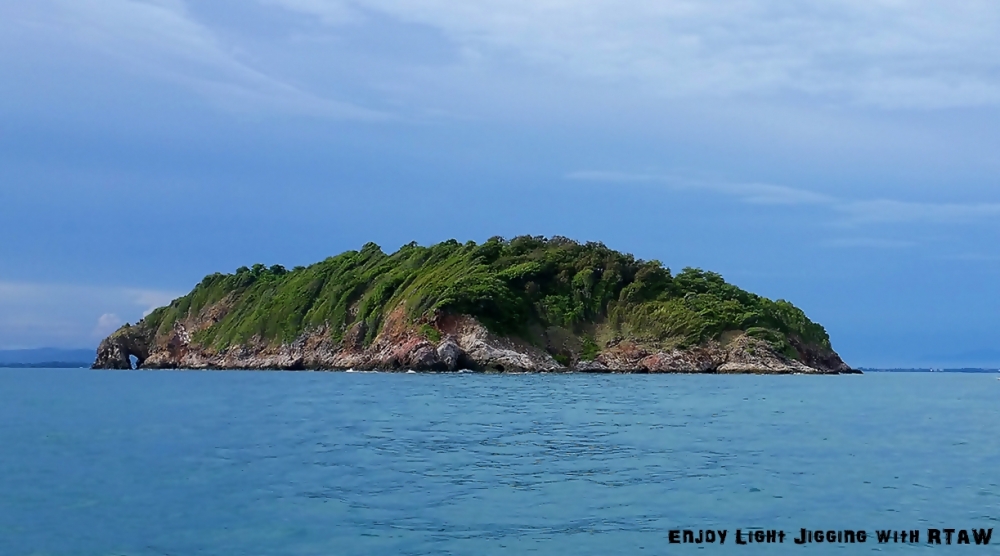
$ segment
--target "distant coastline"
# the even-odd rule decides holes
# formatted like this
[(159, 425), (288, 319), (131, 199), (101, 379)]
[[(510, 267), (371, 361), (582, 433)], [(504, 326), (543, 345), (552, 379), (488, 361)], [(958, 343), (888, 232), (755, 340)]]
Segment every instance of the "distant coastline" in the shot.
[(17, 363), (16, 362), (4, 363), (0, 363), (0, 368), (89, 368), (92, 364), (89, 362), (84, 362), (78, 361), (74, 362), (56, 361), (51, 362)]
[(43, 347), (45, 348), (0, 350), (0, 368), (66, 368), (89, 367), (96, 351), (92, 349), (78, 349)]

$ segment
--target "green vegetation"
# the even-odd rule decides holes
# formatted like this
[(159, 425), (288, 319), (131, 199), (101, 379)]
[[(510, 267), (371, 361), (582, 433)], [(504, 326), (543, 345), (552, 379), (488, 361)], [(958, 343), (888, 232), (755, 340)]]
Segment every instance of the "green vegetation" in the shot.
[(580, 355), (580, 360), (585, 361), (592, 361), (596, 358), (600, 351), (600, 348), (596, 342), (591, 338), (585, 336), (582, 340), (582, 347)]
[(233, 274), (211, 274), (191, 292), (147, 316), (142, 325), (155, 328), (158, 335), (168, 334), (176, 321), (194, 317), (219, 319), (194, 335), (197, 342), (217, 349), (254, 340), (272, 343), (289, 343), (307, 330), (326, 325), (337, 342), (356, 323), (365, 323), (365, 343), (373, 341), (389, 313), (399, 309), (422, 336), (437, 342), (441, 334), (432, 324), (443, 314), (469, 314), (499, 334), (516, 335), (537, 343), (540, 331), (558, 326), (582, 337), (581, 359), (593, 359), (607, 340), (625, 338), (660, 347), (686, 347), (722, 337), (726, 331), (742, 331), (769, 342), (790, 356), (797, 356), (788, 339), (792, 335), (807, 343), (830, 349), (827, 333), (789, 302), (768, 300), (728, 284), (716, 273), (688, 268), (675, 275), (658, 261), (644, 261), (612, 250), (599, 243), (579, 243), (568, 239), (524, 236), (508, 240), (493, 238), (484, 243), (448, 241), (428, 247), (409, 244), (389, 255), (372, 243), (312, 265), (289, 271), (279, 265), (242, 267)]
[(442, 338), (441, 332), (432, 326), (425, 323), (421, 325), (420, 330), (421, 333), (424, 337), (433, 342), (440, 342)]

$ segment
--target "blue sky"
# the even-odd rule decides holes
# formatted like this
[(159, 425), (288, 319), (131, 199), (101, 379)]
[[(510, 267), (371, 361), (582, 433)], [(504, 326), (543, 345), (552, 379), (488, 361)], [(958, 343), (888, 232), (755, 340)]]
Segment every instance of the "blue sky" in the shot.
[(600, 242), (677, 269), (692, 265), (721, 272), (732, 283), (769, 297), (790, 299), (828, 329), (837, 350), (854, 366), (1000, 365), (1000, 247), (1000, 150), (1000, 6), (991, 1), (962, 2), (833, 0), (817, 5), (771, 0), (680, 1), (518, 0), (464, 2), (365, 0), (15, 0), (0, 8), (0, 348), (95, 346), (102, 334), (187, 291), (206, 274), (256, 262), (304, 265), (373, 240), (389, 251), (413, 240), (424, 243), (528, 234), (561, 235)]

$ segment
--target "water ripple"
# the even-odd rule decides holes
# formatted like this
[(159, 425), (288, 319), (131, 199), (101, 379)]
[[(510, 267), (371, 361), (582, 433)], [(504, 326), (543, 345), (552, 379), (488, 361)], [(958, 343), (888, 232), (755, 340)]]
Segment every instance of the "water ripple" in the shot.
[[(997, 523), (999, 443), (991, 425), (1000, 421), (997, 381), (978, 375), (868, 375), (847, 380), (751, 376), (413, 375), (382, 373), (268, 373), (33, 371), (0, 372), (0, 554), (252, 554), (256, 555), (397, 554), (620, 554), (664, 552), (668, 529), (841, 528), (988, 527)], [(902, 554), (909, 547), (871, 544), (865, 549)], [(840, 552), (835, 545), (809, 547), (811, 553)]]

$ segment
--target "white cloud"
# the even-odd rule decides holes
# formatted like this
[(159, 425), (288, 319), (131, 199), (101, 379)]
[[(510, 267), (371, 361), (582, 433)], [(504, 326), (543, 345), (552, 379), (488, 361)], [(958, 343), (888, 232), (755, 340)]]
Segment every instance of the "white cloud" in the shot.
[(29, 30), (32, 35), (49, 33), (52, 40), (74, 49), (114, 60), (133, 71), (187, 87), (227, 110), (244, 111), (276, 110), (282, 112), (342, 119), (380, 120), (388, 117), (384, 113), (323, 96), (260, 70), (240, 58), (238, 47), (221, 39), (211, 28), (195, 20), (181, 0), (43, 0), (14, 14), (18, 16), (16, 23)]
[(116, 330), (121, 327), (124, 321), (114, 313), (104, 313), (98, 319), (97, 324), (92, 334), (95, 338), (101, 338), (105, 337)]
[(0, 349), (52, 346), (63, 347), (92, 347), (97, 340), (126, 322), (136, 322), (156, 307), (164, 305), (180, 295), (175, 292), (138, 288), (15, 282), (0, 282)]
[(444, 0), (267, 0), (291, 10), (313, 15), (329, 23), (342, 24), (351, 6), (438, 29), (457, 45), (456, 49), (498, 60), (515, 58), (548, 71), (639, 87), (672, 96), (699, 95), (720, 96), (794, 93), (886, 107), (943, 107), (1000, 103), (1000, 5), (991, 0), (944, 3), (927, 0), (833, 0), (821, 3), (791, 2), (787, 0), (718, 0), (710, 3), (691, 0), (641, 0), (624, 3), (611, 0), (482, 0), (470, 3)]
[[(382, 120), (396, 116), (341, 100), (345, 90), (359, 90), (382, 105), (411, 115), (459, 112), (466, 102), (507, 102), (514, 106), (557, 99), (559, 104), (614, 102), (621, 97), (657, 103), (666, 98), (720, 99), (808, 98), (820, 103), (901, 108), (931, 108), (1000, 105), (1000, 4), (987, 0), (946, 4), (924, 0), (832, 0), (819, 4), (771, 0), (638, 0), (626, 3), (602, 0), (483, 0), (472, 2), (429, 0), (263, 0), (239, 4), (240, 14), (224, 27), (203, 16), (203, 5), (177, 0), (41, 0), (0, 8), (0, 34), (17, 31), (34, 41), (42, 35), (64, 52), (79, 51), (90, 59), (115, 60), (134, 71), (185, 86), (230, 111), (266, 110), (343, 119)], [(396, 39), (401, 25), (421, 29), (439, 40), (451, 54), (426, 60), (413, 54), (424, 47)], [(322, 26), (286, 17), (265, 32), (240, 22), (265, 16), (277, 9), (313, 18)], [(364, 39), (358, 44), (345, 37), (346, 26)]]

